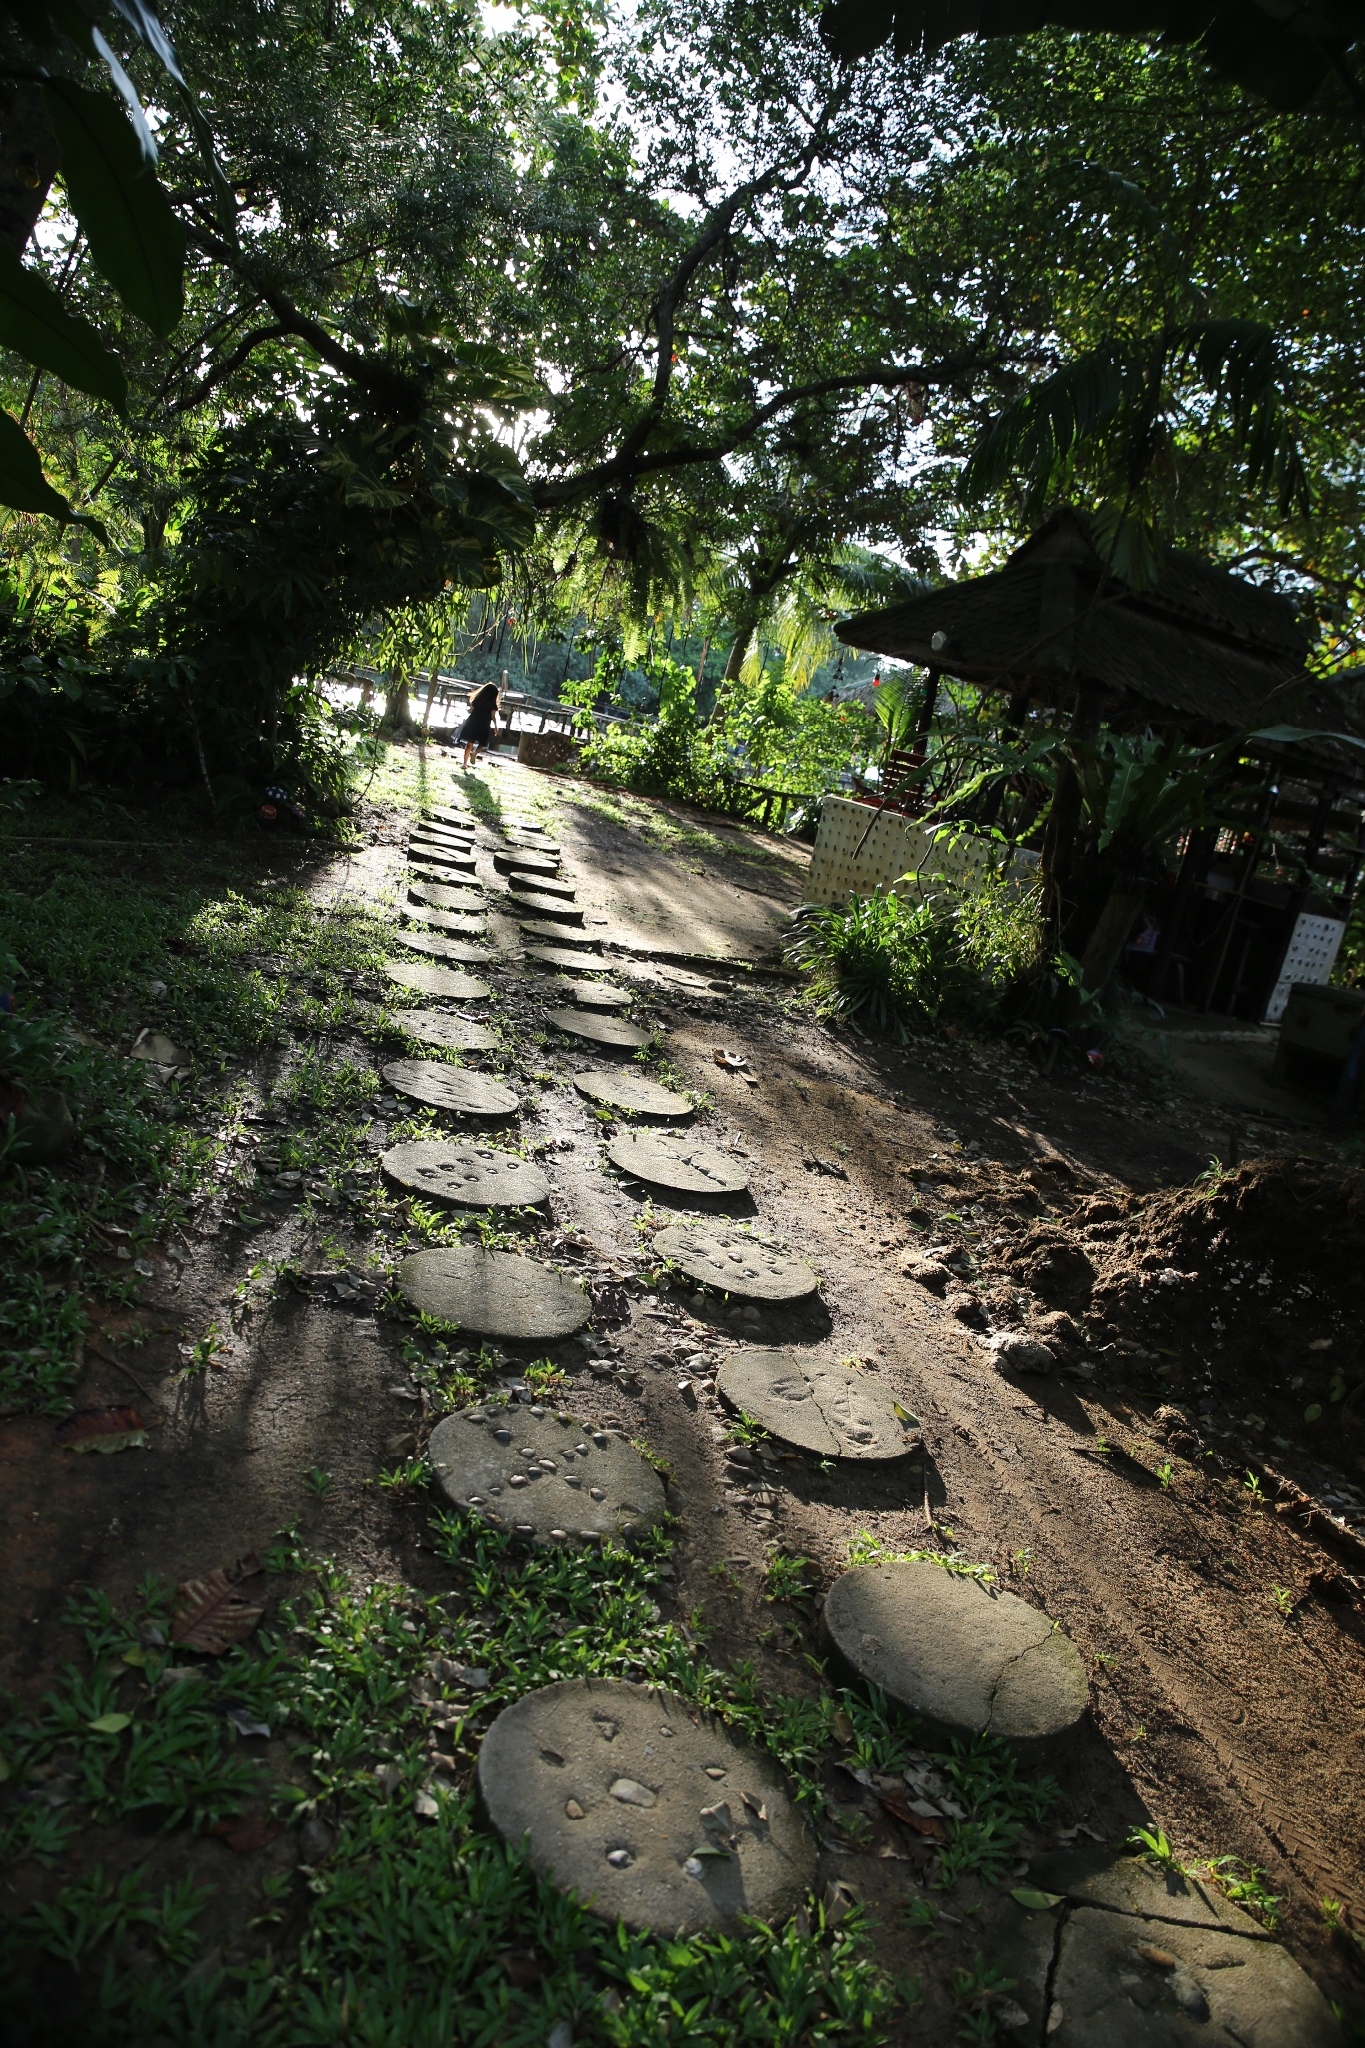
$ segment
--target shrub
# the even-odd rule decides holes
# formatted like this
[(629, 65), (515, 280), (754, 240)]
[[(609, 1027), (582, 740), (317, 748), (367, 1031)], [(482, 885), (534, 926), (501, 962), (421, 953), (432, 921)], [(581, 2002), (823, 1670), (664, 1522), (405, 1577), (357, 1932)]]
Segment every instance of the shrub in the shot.
[(947, 1022), (985, 1025), (1000, 1011), (1008, 992), (1035, 972), (1043, 957), (1043, 940), (1036, 896), (1024, 896), (994, 877), (969, 892), (928, 896), (916, 903), (880, 890), (865, 898), (852, 898), (845, 910), (824, 909), (808, 914), (788, 948), (788, 959), (810, 973), (810, 991), (820, 1014), (856, 1019), (863, 1027), (904, 1041), (911, 1031), (930, 1031)]

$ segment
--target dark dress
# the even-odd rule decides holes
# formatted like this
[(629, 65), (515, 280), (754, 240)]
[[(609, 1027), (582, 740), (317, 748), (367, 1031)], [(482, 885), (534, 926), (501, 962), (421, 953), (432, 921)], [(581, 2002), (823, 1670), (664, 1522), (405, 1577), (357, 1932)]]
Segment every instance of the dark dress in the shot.
[(470, 702), (469, 710), (458, 736), (458, 743), (485, 743), (490, 737), (492, 722), (497, 707), (498, 691), (496, 684), (487, 684), (477, 690)]

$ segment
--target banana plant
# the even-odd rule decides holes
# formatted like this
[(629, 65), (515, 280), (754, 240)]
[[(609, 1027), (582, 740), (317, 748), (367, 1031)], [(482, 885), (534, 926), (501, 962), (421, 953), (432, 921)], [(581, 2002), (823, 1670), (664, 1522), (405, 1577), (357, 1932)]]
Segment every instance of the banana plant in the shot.
[[(0, 62), (0, 180), (5, 186), (0, 246), (0, 344), (61, 381), (124, 412), (128, 393), (122, 366), (90, 322), (68, 311), (44, 273), (21, 260), (55, 177), (83, 236), (92, 262), (128, 311), (164, 340), (183, 314), (186, 234), (156, 173), (156, 146), (134, 85), (101, 29), (70, 0), (0, 0), (0, 11), (10, 32)], [(104, 539), (99, 521), (76, 510), (44, 475), (38, 451), (16, 418), (0, 409), (0, 505), (88, 526)], [(147, 0), (115, 0), (116, 11), (138, 42), (160, 62), (206, 150), (216, 194), (222, 182), (206, 126), (187, 86), (169, 39)]]

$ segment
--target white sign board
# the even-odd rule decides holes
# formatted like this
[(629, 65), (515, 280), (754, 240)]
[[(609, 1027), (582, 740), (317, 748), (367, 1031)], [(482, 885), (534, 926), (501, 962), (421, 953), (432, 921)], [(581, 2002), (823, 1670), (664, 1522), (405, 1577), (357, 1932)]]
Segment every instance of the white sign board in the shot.
[(1265, 1022), (1278, 1023), (1283, 1016), (1291, 986), (1295, 983), (1324, 985), (1328, 983), (1345, 930), (1344, 921), (1301, 913), (1297, 919), (1281, 966), (1281, 970), (1265, 1012)]

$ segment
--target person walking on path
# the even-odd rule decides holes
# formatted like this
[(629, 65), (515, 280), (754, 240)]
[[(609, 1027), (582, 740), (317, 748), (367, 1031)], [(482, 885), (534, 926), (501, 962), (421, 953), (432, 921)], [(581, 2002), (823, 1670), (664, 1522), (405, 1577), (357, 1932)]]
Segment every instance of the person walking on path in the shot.
[(488, 744), (491, 736), (497, 732), (497, 713), (501, 702), (499, 686), (488, 682), (474, 691), (469, 698), (469, 710), (458, 736), (465, 749), (462, 767), (467, 770), (472, 766), (480, 749)]

